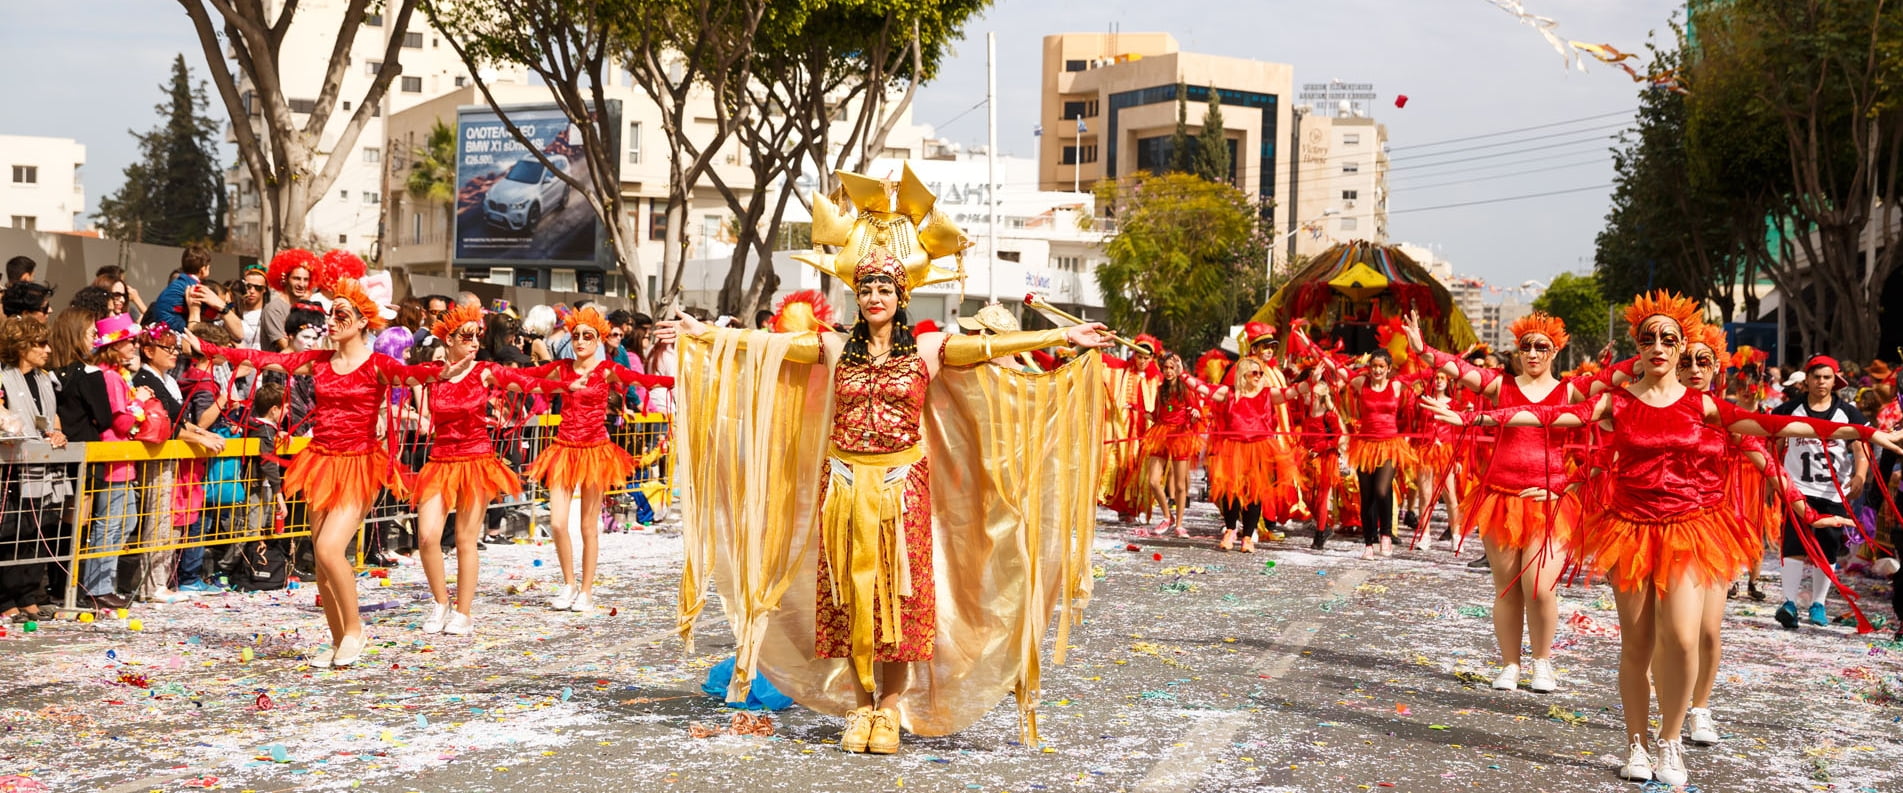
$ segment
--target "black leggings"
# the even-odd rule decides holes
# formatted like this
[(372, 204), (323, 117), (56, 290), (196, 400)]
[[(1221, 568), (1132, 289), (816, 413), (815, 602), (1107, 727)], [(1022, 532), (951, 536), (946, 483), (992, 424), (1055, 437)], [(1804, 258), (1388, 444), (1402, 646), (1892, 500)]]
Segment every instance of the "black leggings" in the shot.
[(1356, 471), (1360, 492), (1360, 502), (1364, 545), (1375, 545), (1382, 536), (1393, 538), (1393, 482), (1395, 471), (1394, 465), (1390, 463), (1382, 466), (1372, 472)]
[(1220, 510), (1225, 531), (1232, 531), (1237, 529), (1239, 522), (1244, 532), (1253, 532), (1260, 523), (1263, 508), (1260, 503), (1241, 504), (1237, 499), (1223, 499), (1218, 505)]

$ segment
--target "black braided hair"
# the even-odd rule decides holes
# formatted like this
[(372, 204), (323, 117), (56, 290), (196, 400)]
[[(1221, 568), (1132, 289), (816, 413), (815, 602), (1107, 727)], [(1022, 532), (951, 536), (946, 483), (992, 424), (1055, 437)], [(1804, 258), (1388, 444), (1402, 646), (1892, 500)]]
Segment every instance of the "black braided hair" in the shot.
[[(870, 328), (862, 312), (850, 331), (841, 353), (841, 361), (849, 364), (868, 365), (872, 362), (869, 351)], [(888, 360), (917, 354), (917, 345), (906, 309), (901, 305), (893, 315), (892, 345)], [(896, 283), (886, 276), (874, 275), (864, 279), (859, 283), (877, 282)]]

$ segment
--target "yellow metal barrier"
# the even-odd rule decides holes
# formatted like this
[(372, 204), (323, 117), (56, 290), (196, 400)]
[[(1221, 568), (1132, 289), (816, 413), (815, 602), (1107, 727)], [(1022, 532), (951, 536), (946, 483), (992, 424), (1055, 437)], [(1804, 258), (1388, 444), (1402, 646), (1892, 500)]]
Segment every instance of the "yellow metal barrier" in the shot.
[[(78, 474), (75, 490), (77, 531), (70, 552), (59, 557), (72, 564), (64, 605), (75, 609), (88, 581), (103, 588), (102, 560), (144, 554), (135, 594), (163, 588), (173, 569), (172, 553), (255, 540), (309, 537), (302, 500), (285, 498), (287, 518), (279, 523), (275, 502), (264, 499), (259, 439), (229, 439), (220, 453), (210, 454), (178, 440), (154, 444), (132, 441), (78, 444)], [(674, 462), (668, 413), (629, 414), (609, 435), (641, 463), (635, 478), (609, 493), (611, 497), (643, 496), (659, 521), (672, 506)], [(542, 415), (527, 423), (519, 434), (509, 433), (498, 439), (498, 454), (521, 474), (555, 433), (561, 417)], [(357, 564), (364, 563), (364, 533), (377, 524), (413, 522), (415, 514), (407, 502), (386, 493), (378, 499), (359, 534)], [(529, 481), (524, 500), (490, 505), (494, 511), (547, 503), (547, 490)], [(270, 452), (288, 468), (292, 457), (310, 443), (307, 437), (292, 437)]]

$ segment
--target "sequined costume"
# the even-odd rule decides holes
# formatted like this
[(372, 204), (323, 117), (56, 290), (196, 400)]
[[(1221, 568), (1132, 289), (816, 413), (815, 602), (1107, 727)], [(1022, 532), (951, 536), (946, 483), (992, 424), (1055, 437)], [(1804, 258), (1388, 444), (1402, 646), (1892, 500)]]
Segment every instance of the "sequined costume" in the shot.
[(489, 430), (490, 387), (485, 384), (484, 376), (502, 369), (491, 362), (480, 362), (458, 380), (438, 380), (426, 388), (432, 431), (428, 460), (420, 467), (411, 496), (412, 503), (418, 505), (439, 494), (450, 507), (472, 503), (488, 504), (501, 493), (521, 494), (521, 478), (504, 464), (497, 455)]
[[(821, 477), (822, 520), (817, 580), (816, 651), (821, 658), (853, 658), (854, 620), (868, 622), (871, 647), (859, 648), (881, 662), (931, 660), (936, 626), (936, 595), (933, 567), (929, 463), (922, 450), (922, 417), (928, 380), (924, 362), (915, 355), (869, 364), (840, 363), (833, 367), (834, 414), (830, 441), (833, 452)], [(850, 613), (833, 594), (841, 588), (840, 576), (867, 576), (853, 584), (874, 597), (856, 602), (858, 613)], [(877, 571), (855, 569), (852, 557), (854, 545), (875, 543), (881, 565)], [(876, 496), (870, 505), (855, 503), (863, 492), (855, 482), (876, 475)], [(860, 508), (877, 507), (877, 522), (865, 521)]]
[[(609, 396), (633, 384), (648, 388), (672, 386), (674, 378), (640, 373), (607, 360), (598, 363), (585, 375), (576, 374), (573, 360), (566, 359), (512, 373), (502, 370), (501, 380), (512, 385), (532, 384), (524, 389), (562, 394), (561, 421), (556, 434), (530, 466), (526, 475), (547, 487), (579, 489), (593, 487), (606, 490), (625, 482), (636, 473), (639, 463), (609, 437), (606, 425)], [(571, 388), (577, 377), (582, 378), (583, 388)]]
[(223, 347), (203, 342), (203, 355), (296, 373), (308, 366), (315, 386), (315, 404), (311, 414), (312, 442), (296, 457), (284, 475), (284, 495), (302, 495), (312, 509), (325, 510), (341, 506), (369, 507), (383, 488), (403, 494), (402, 476), (378, 430), (388, 388), (432, 381), (444, 370), (440, 362), (407, 366), (382, 353), (372, 353), (366, 361), (348, 373), (338, 373), (332, 364), (334, 352), (329, 350), (282, 353)]

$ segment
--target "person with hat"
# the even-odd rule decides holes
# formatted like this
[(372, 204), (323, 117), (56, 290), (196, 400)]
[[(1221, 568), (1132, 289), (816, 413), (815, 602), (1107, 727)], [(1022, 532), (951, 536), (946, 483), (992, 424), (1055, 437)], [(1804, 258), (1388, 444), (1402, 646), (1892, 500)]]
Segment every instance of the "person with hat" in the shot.
[[(97, 382), (90, 387), (83, 382), (62, 382), (62, 403), (70, 392), (80, 409), (60, 413), (77, 417), (85, 426), (75, 433), (78, 437), (103, 441), (130, 440), (149, 417), (145, 406), (155, 396), (149, 388), (131, 385), (132, 368), (138, 359), (135, 343), (139, 330), (129, 314), (117, 314), (95, 321), (91, 354), (78, 379)], [(80, 546), (105, 553), (82, 563), (79, 588), (102, 610), (128, 608), (130, 601), (116, 592), (118, 560), (116, 553), (133, 534), (138, 521), (138, 500), (135, 465), (130, 462), (114, 462), (88, 467), (95, 477), (92, 518), (84, 524), (90, 535), (79, 537)]]
[[(1831, 580), (1820, 565), (1834, 566), (1847, 548), (1841, 527), (1798, 525), (1786, 522), (1780, 549), (1784, 602), (1774, 614), (1779, 624), (1790, 630), (1799, 625), (1801, 601), (1809, 601), (1802, 617), (1817, 627), (1829, 624), (1825, 604)], [(1871, 462), (1862, 446), (1841, 441), (1804, 438), (1787, 441), (1782, 463), (1811, 507), (1821, 513), (1848, 517), (1868, 478)], [(1869, 421), (1855, 405), (1845, 401), (1836, 392), (1844, 385), (1836, 359), (1820, 354), (1810, 357), (1800, 373), (1804, 397), (1783, 403), (1774, 411), (1776, 415), (1802, 417), (1865, 426)], [(1822, 559), (1813, 560), (1800, 533), (1809, 534), (1821, 551)], [(1806, 575), (1811, 576), (1808, 590), (1802, 584)]]
[(378, 433), (391, 389), (460, 375), (474, 364), (473, 356), (449, 364), (431, 363), (409, 366), (372, 349), (369, 334), (383, 327), (382, 309), (351, 275), (363, 273), (362, 262), (346, 252), (332, 251), (322, 260), (305, 250), (281, 252), (272, 262), (316, 273), (315, 288), (328, 293), (331, 304), (327, 323), (329, 348), (295, 353), (277, 353), (221, 347), (188, 334), (184, 337), (194, 353), (293, 375), (313, 375), (312, 443), (298, 454), (283, 478), (286, 498), (301, 494), (306, 501), (316, 562), (316, 580), (331, 638), (331, 646), (315, 654), (308, 663), (317, 669), (354, 665), (368, 645), (358, 607), (355, 572), (346, 552), (379, 494), (387, 489), (401, 496), (404, 488), (389, 449)]
[[(837, 174), (854, 212), (841, 211), (825, 194), (814, 194), (814, 244), (842, 246), (839, 253), (795, 256), (850, 286), (859, 314), (850, 331), (784, 334), (711, 327), (686, 313), (656, 326), (660, 343), (680, 342), (679, 471), (690, 472), (682, 501), (687, 552), (680, 602), (684, 636), (697, 618), (706, 579), (718, 571), (721, 599), (737, 636), (737, 660), (727, 701), (744, 700), (757, 667), (797, 703), (847, 718), (840, 746), (846, 752), (897, 753), (902, 728), (921, 735), (949, 734), (972, 723), (1009, 691), (1018, 693), (1025, 743), (1034, 746), (1040, 636), (1055, 604), (1067, 616), (1086, 571), (1101, 442), (1095, 418), (1103, 395), (1094, 362), (1035, 377), (982, 363), (1065, 342), (1098, 349), (1111, 343), (1101, 324), (992, 335), (913, 334), (904, 309), (919, 287), (958, 278), (931, 261), (956, 255), (970, 244), (907, 166), (900, 184), (843, 172)], [(737, 510), (743, 502), (784, 502), (756, 517)], [(817, 520), (777, 520), (797, 513)]]

